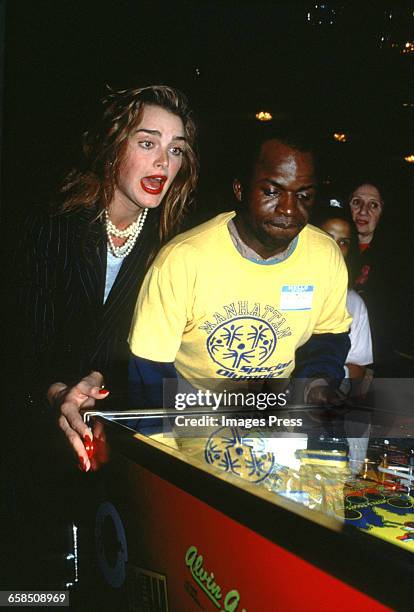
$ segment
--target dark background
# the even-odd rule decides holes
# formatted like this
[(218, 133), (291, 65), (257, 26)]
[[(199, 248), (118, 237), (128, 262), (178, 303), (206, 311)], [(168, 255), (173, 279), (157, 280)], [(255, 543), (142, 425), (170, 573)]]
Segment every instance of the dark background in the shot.
[[(331, 193), (346, 191), (348, 180), (371, 165), (390, 181), (395, 210), (413, 202), (414, 165), (403, 161), (404, 156), (414, 152), (414, 53), (403, 53), (405, 42), (414, 40), (414, 1), (326, 2), (251, 0), (182, 0), (155, 2), (144, 0), (38, 0), (2, 0), (6, 15), (5, 36), (5, 87), (3, 124), (2, 217), (7, 222), (18, 219), (29, 208), (48, 200), (65, 171), (75, 162), (80, 150), (80, 137), (96, 111), (98, 99), (104, 94), (106, 84), (116, 88), (162, 83), (180, 87), (188, 94), (200, 125), (201, 176), (195, 221), (232, 205), (230, 189), (233, 165), (237, 158), (240, 138), (259, 110), (272, 111), (275, 122), (288, 118), (312, 124), (320, 137), (324, 162), (322, 178)], [(334, 142), (333, 132), (346, 132), (347, 143)]]
[[(81, 133), (89, 126), (107, 84), (116, 89), (163, 82), (180, 88), (188, 94), (200, 126), (201, 177), (196, 211), (191, 214), (191, 224), (232, 206), (231, 181), (245, 131), (256, 121), (255, 113), (263, 109), (272, 112), (275, 121), (292, 120), (312, 125), (319, 137), (323, 155), (322, 180), (325, 191), (335, 196), (344, 193), (352, 177), (373, 167), (390, 184), (387, 219), (394, 242), (412, 243), (414, 192), (414, 165), (404, 161), (404, 156), (414, 153), (414, 53), (403, 53), (406, 43), (414, 40), (414, 1), (307, 2), (296, 0), (158, 0), (0, 0), (0, 50), (4, 47), (4, 60), (0, 68), (3, 107), (2, 192), (1, 218), (4, 224), (2, 246), (2, 289), (7, 295), (13, 270), (9, 270), (10, 252), (5, 245), (18, 244), (19, 223), (31, 208), (49, 201), (62, 175), (79, 157)], [(4, 435), (18, 456), (24, 435), (31, 436), (30, 429), (16, 437)], [(36, 531), (26, 546), (34, 551), (42, 533)], [(333, 132), (346, 132), (347, 143), (334, 142)], [(7, 359), (12, 364), (13, 347), (6, 346)], [(385, 259), (393, 245), (384, 244)], [(403, 311), (410, 311), (404, 296)], [(407, 274), (400, 286), (405, 290)], [(403, 333), (407, 336), (407, 317)], [(24, 532), (17, 519), (18, 531)], [(0, 553), (7, 556), (7, 548)]]

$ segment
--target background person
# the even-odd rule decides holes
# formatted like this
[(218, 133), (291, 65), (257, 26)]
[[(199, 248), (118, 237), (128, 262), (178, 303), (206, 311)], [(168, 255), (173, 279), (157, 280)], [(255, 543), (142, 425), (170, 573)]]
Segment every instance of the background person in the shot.
[[(372, 343), (367, 309), (361, 297), (352, 288), (348, 288), (346, 302), (347, 309), (352, 317), (352, 322), (350, 330), (350, 338), (351, 346), (346, 359), (346, 378), (354, 378), (362, 380), (366, 372), (366, 367), (373, 363)], [(312, 220), (315, 224), (327, 233), (334, 239), (347, 263), (357, 247), (357, 238), (352, 219), (347, 210), (337, 207), (325, 206), (320, 209)], [(349, 287), (352, 287), (353, 281), (351, 268), (348, 264)]]
[(360, 252), (356, 270), (354, 288), (364, 300), (368, 310), (372, 335), (375, 377), (410, 377), (414, 375), (414, 328), (410, 318), (401, 317), (401, 304), (406, 303), (408, 312), (414, 302), (413, 282), (411, 282), (410, 257), (405, 224), (407, 211), (397, 201), (397, 185), (387, 191), (382, 181), (375, 178), (365, 178), (355, 181), (349, 199), (349, 206), (358, 235)]
[(381, 240), (376, 233), (377, 227), (383, 214), (384, 204), (383, 195), (377, 182), (372, 180), (367, 180), (363, 181), (359, 181), (352, 190), (349, 199), (349, 205), (352, 217), (358, 236), (360, 256), (359, 261), (359, 269), (355, 281), (355, 289), (362, 294), (369, 292), (370, 282), (370, 276), (374, 265), (379, 262), (375, 262), (377, 246)]

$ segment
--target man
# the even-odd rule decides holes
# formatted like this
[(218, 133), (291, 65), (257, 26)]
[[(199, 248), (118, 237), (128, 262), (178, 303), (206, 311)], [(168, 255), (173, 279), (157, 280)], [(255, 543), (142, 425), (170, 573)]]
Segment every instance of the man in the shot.
[(312, 379), (305, 400), (320, 402), (330, 398), (330, 380), (340, 381), (349, 346), (348, 331), (351, 320), (346, 310), (347, 273), (340, 251), (329, 236), (307, 224), (310, 210), (314, 203), (316, 183), (313, 155), (307, 144), (287, 138), (263, 137), (250, 151), (254, 157), (234, 182), (234, 192), (239, 204), (238, 212), (225, 213), (175, 238), (162, 250), (146, 276), (135, 311), (129, 341), (133, 356), (130, 367), (132, 394), (136, 404), (158, 406), (162, 403), (162, 378), (183, 377), (194, 385), (203, 387), (202, 379), (212, 379), (223, 388), (232, 388), (239, 380), (288, 378), (295, 369), (295, 350), (306, 343), (306, 354), (300, 369), (295, 375)]

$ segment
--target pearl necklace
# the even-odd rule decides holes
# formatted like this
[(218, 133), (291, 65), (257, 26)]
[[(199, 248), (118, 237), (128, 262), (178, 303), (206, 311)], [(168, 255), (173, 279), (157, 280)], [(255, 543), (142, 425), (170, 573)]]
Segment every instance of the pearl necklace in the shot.
[[(115, 257), (122, 258), (126, 257), (132, 250), (135, 244), (137, 239), (141, 232), (148, 212), (148, 208), (145, 208), (136, 221), (123, 230), (120, 230), (113, 224), (109, 218), (108, 211), (105, 209), (105, 226), (110, 250)], [(120, 238), (127, 238), (123, 245), (117, 246), (114, 244), (112, 236)]]

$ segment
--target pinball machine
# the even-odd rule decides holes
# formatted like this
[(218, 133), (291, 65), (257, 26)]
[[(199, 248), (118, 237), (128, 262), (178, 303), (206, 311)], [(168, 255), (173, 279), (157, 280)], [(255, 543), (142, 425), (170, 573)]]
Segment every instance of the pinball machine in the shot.
[(366, 610), (411, 609), (414, 572), (414, 424), (412, 416), (345, 407), (331, 414), (299, 407), (277, 413), (304, 427), (285, 427), (275, 433), (259, 422), (254, 427), (246, 418), (241, 423), (221, 415), (213, 422), (195, 408), (186, 414), (186, 427), (177, 424), (177, 414), (154, 410), (112, 413), (85, 413), (85, 421), (97, 431), (94, 435), (96, 459), (102, 484), (96, 507), (95, 536), (98, 564), (110, 591), (118, 594), (122, 610), (165, 611), (218, 610), (261, 612), (283, 610)]

